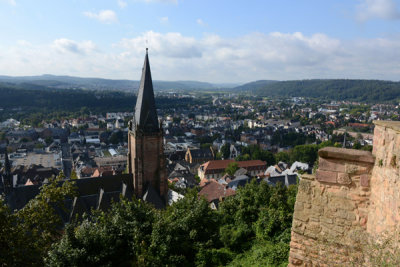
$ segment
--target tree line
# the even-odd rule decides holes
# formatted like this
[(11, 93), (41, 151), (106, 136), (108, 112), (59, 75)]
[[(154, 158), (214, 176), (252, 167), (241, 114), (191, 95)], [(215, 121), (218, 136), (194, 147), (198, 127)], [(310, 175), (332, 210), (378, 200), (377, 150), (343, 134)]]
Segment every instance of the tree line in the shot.
[[(96, 114), (101, 114), (105, 112), (112, 112), (133, 111), (136, 103), (136, 96), (128, 93), (111, 91), (93, 91), (77, 89), (76, 90), (70, 89), (60, 90), (37, 86), (38, 87), (26, 89), (22, 84), (21, 86), (0, 84), (0, 107), (3, 111), (0, 110), (0, 121), (7, 119), (11, 116), (15, 119), (37, 126), (42, 120), (53, 119), (59, 119), (71, 117), (87, 116), (91, 113)], [(161, 97), (156, 97), (156, 106), (161, 109), (166, 109), (172, 106), (176, 108), (192, 106), (195, 101), (193, 98), (173, 98)]]
[(149, 204), (135, 198), (131, 201), (123, 198), (117, 203), (113, 203), (109, 211), (93, 211), (92, 215), (86, 215), (80, 220), (75, 220), (64, 228), (55, 210), (63, 208), (64, 198), (75, 195), (73, 181), (65, 182), (60, 187), (57, 179), (43, 186), (39, 195), (28, 203), (23, 209), (12, 213), (0, 197), (0, 258), (4, 266), (169, 266), (249, 266), (253, 265), (274, 266), (286, 266), (288, 257), (291, 225), (297, 186), (292, 186), (288, 188), (280, 185), (273, 187), (264, 182), (253, 182), (237, 190), (236, 196), (231, 196), (221, 203), (218, 210), (212, 210), (206, 200), (198, 195), (196, 190), (189, 191), (184, 198), (163, 210), (156, 210)]
[(317, 98), (327, 100), (342, 100), (366, 102), (370, 103), (393, 102), (397, 102), (400, 98), (400, 82), (385, 81), (377, 80), (361, 80), (339, 79), (333, 79), (321, 80), (318, 79), (314, 80), (306, 80), (284, 81), (265, 84), (263, 87), (254, 87), (250, 86), (245, 88), (254, 92), (259, 96), (274, 97), (302, 97)]

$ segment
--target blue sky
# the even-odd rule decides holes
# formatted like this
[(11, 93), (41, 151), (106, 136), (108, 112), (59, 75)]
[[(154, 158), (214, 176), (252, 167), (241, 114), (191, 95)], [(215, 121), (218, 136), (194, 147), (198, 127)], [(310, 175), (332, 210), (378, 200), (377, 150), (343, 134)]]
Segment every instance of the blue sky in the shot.
[(50, 74), (139, 80), (145, 47), (149, 47), (153, 78), (160, 80), (196, 80), (212, 82), (230, 82), (239, 83), (262, 79), (285, 80), (319, 78), (348, 78), (400, 80), (400, 0), (248, 0), (74, 0), (68, 1), (32, 0), (0, 0), (0, 75), (31, 75)]

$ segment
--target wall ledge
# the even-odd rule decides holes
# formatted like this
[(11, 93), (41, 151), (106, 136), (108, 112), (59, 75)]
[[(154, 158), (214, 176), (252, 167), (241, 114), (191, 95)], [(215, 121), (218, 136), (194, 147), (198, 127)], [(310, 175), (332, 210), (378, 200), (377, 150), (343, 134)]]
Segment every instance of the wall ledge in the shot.
[(363, 162), (365, 163), (374, 164), (375, 160), (375, 157), (370, 153), (372, 152), (353, 149), (349, 149), (332, 147), (326, 147), (321, 149), (320, 149), (318, 153), (320, 157), (325, 158), (329, 158), (347, 161)]
[(378, 126), (381, 126), (386, 128), (390, 128), (396, 131), (400, 132), (400, 121), (388, 121), (378, 120), (374, 120), (373, 123)]
[(310, 180), (315, 180), (315, 174), (302, 174), (300, 175), (301, 179)]

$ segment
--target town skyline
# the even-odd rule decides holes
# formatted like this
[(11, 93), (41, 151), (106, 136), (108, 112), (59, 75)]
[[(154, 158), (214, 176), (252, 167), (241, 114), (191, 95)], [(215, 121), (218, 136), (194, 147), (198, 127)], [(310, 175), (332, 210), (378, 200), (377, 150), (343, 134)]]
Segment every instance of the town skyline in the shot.
[(72, 3), (54, 3), (48, 0), (32, 3), (22, 0), (2, 0), (0, 4), (0, 21), (4, 38), (0, 47), (0, 74), (18, 76), (49, 74), (116, 79), (132, 79), (140, 75), (143, 53), (147, 46), (153, 59), (155, 80), (192, 80), (216, 83), (244, 83), (260, 79), (283, 80), (333, 78), (399, 80), (398, 62), (400, 47), (400, 21), (399, 0), (327, 1), (321, 2), (315, 1), (278, 2), (268, 1), (236, 2), (220, 1), (216, 2), (206, 1), (201, 2), (173, 0), (167, 1), (99, 1), (95, 3), (76, 1)]

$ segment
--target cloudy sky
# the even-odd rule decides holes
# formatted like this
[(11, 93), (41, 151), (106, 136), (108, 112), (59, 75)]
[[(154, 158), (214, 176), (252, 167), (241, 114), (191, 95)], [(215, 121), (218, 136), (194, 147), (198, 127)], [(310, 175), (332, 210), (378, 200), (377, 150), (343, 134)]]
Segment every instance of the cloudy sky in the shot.
[(35, 0), (0, 0), (0, 75), (10, 75), (15, 76), (49, 74), (139, 80), (145, 51), (148, 46), (153, 78), (159, 80), (195, 80), (211, 82), (229, 82), (240, 83), (263, 79), (284, 80), (322, 78), (348, 78), (400, 80), (400, 0), (197, 0)]

